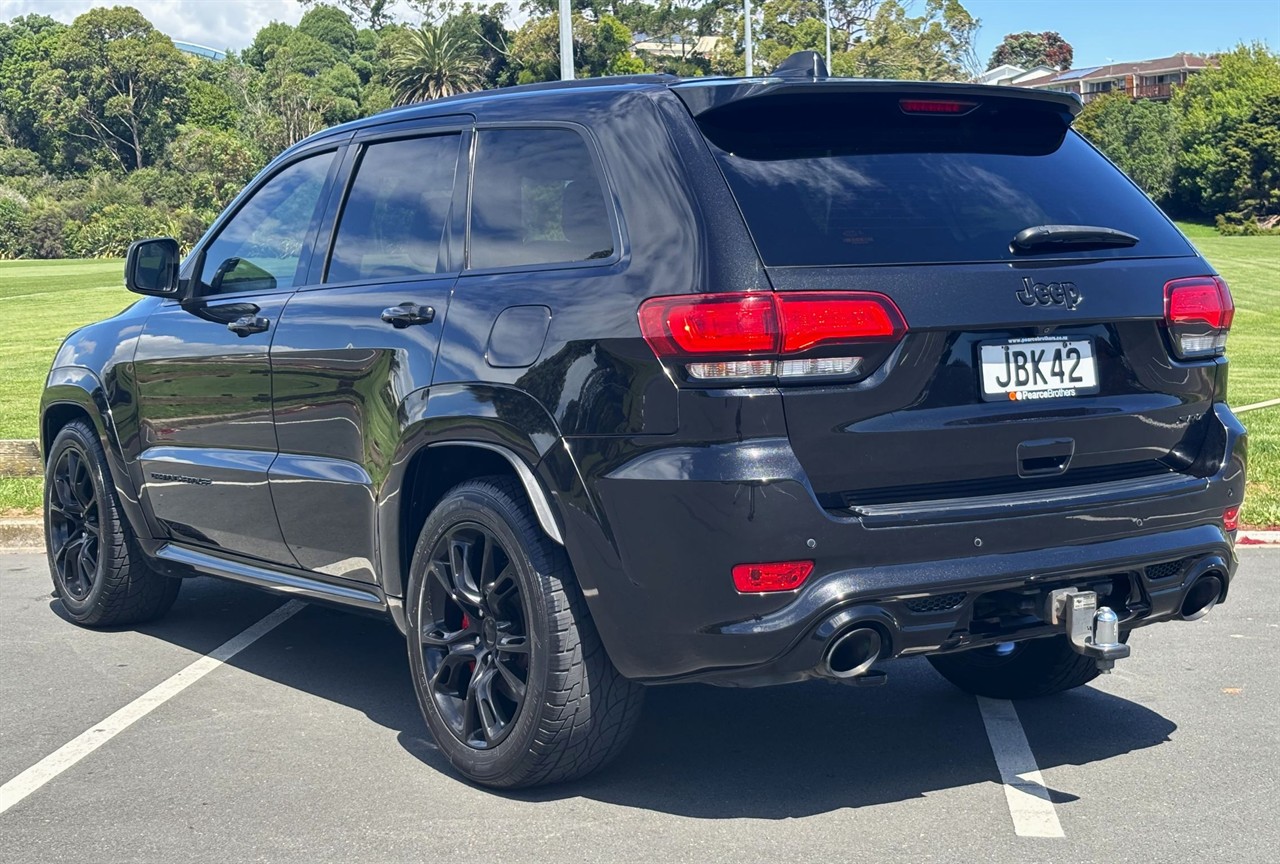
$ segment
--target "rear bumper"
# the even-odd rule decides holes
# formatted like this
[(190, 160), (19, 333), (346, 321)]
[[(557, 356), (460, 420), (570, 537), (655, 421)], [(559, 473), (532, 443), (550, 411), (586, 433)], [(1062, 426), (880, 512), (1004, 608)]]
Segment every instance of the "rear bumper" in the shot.
[[(1236, 569), (1234, 538), (1222, 528), (1222, 510), (1240, 503), (1244, 492), (1246, 432), (1225, 405), (1219, 405), (1208, 476), (1163, 478), (1150, 484), (1097, 484), (1002, 508), (997, 502), (965, 503), (868, 517), (822, 509), (785, 438), (756, 439), (734, 444), (650, 450), (613, 464), (578, 451), (578, 464), (600, 464), (599, 473), (583, 475), (615, 555), (603, 555), (600, 541), (569, 525), (567, 543), (613, 663), (628, 677), (654, 682), (700, 680), (737, 686), (779, 683), (811, 677), (833, 633), (858, 623), (871, 623), (885, 636), (884, 658), (954, 650), (1055, 632), (1033, 614), (1017, 615), (1013, 609), (1033, 610), (1036, 592), (1066, 585), (1111, 585), (1107, 604), (1118, 607), (1124, 630), (1177, 618), (1185, 593), (1198, 576), (1213, 570), (1228, 587)], [(730, 573), (736, 563), (813, 559), (815, 571), (797, 593), (743, 596), (734, 589)]]

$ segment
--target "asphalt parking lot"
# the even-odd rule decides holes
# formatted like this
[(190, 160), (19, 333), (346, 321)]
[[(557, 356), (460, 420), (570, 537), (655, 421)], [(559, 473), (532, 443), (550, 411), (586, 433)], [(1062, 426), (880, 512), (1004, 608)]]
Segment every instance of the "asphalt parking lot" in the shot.
[[(570, 785), (502, 796), (470, 787), (453, 776), (430, 742), (410, 689), (403, 642), (389, 623), (307, 606), (0, 813), (0, 861), (610, 861), (1058, 861), (1159, 862), (1280, 861), (1280, 549), (1246, 549), (1230, 602), (1198, 623), (1162, 625), (1134, 634), (1132, 658), (1088, 688), (1015, 707), (1062, 837), (1019, 837), (978, 703), (948, 686), (920, 659), (887, 664), (889, 685), (865, 690), (818, 683), (755, 691), (688, 686), (652, 690), (640, 731), (626, 755), (602, 774)], [(281, 605), (277, 598), (211, 579), (190, 580), (168, 618), (137, 630), (94, 633), (60, 618), (42, 555), (2, 555), (0, 559), (0, 784), (5, 784)]]

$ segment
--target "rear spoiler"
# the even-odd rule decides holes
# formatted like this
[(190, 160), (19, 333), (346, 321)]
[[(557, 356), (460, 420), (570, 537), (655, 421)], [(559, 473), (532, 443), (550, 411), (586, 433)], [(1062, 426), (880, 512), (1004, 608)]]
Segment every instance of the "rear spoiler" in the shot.
[(843, 79), (837, 78), (801, 79), (777, 76), (764, 78), (733, 78), (685, 80), (670, 87), (695, 118), (732, 104), (744, 106), (754, 100), (784, 98), (788, 96), (834, 96), (842, 94), (908, 98), (965, 100), (985, 104), (1001, 103), (1005, 106), (1061, 114), (1068, 124), (1084, 106), (1076, 94), (1006, 86), (869, 79)]

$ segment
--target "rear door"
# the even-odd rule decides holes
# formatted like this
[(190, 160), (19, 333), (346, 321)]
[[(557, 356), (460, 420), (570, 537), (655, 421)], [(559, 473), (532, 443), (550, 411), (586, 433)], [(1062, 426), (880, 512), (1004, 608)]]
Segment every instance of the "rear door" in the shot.
[[(905, 317), (909, 332), (891, 353), (870, 358), (851, 374), (785, 382), (782, 393), (791, 443), (819, 493), (830, 506), (872, 507), (901, 502), (1001, 494), (1167, 473), (1190, 464), (1202, 418), (1214, 399), (1219, 364), (1212, 358), (1186, 362), (1172, 355), (1164, 323), (1166, 282), (1211, 272), (1185, 239), (1143, 194), (1073, 131), (1063, 106), (1013, 98), (945, 98), (933, 93), (830, 93), (751, 100), (751, 110), (712, 111), (698, 118), (751, 230), (775, 291), (872, 291), (889, 297)], [(1134, 235), (1136, 244), (1050, 243), (1019, 250), (1011, 242), (1023, 229), (1048, 225), (1100, 226)], [(762, 136), (760, 129), (788, 129), (788, 136)]]
[(325, 223), (336, 227), (319, 247), (309, 286), (295, 293), (277, 329), (272, 348), (274, 414), (280, 454), (270, 470), (270, 486), (284, 538), (302, 567), (333, 576), (361, 581), (376, 581), (376, 501), (399, 435), (398, 407), (408, 393), (430, 384), (440, 335), (461, 262), (471, 117), (450, 117), (370, 128), (354, 138), (342, 174), (348, 181), (334, 189)]

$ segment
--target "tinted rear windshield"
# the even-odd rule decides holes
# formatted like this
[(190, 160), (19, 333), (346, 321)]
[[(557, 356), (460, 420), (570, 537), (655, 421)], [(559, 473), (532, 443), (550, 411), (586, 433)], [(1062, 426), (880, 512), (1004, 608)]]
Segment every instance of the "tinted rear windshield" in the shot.
[[(1148, 198), (1067, 126), (1065, 117), (1056, 111), (1019, 107), (1013, 100), (977, 107), (964, 116), (906, 115), (895, 98), (843, 96), (749, 99), (699, 116), (699, 124), (722, 168), (767, 266), (815, 266), (971, 262), (1068, 258), (1162, 257), (1195, 254), (1188, 243)], [(1009, 245), (1015, 234), (1031, 226), (1067, 224), (1114, 228), (1140, 238), (1134, 247), (1014, 254)]]

